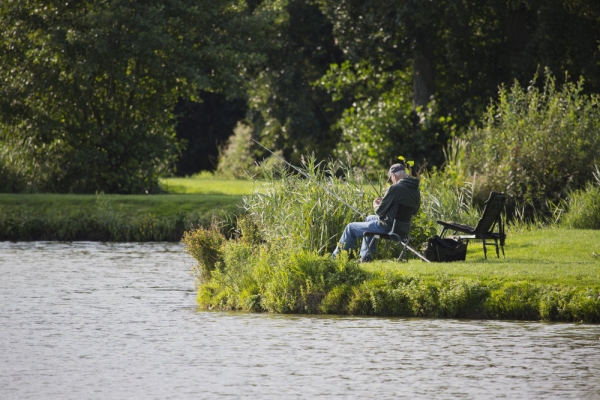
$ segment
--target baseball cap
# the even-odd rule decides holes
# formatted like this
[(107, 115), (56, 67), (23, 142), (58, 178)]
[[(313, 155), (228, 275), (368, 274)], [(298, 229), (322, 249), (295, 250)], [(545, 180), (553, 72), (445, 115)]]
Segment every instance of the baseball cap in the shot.
[(405, 165), (401, 164), (398, 163), (391, 166), (388, 172), (388, 181), (391, 180), (391, 175), (401, 171), (405, 171), (406, 169)]

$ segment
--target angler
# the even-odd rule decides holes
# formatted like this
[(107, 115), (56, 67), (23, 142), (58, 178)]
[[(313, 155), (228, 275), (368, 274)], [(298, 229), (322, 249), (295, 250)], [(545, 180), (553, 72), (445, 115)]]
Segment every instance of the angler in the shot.
[(429, 262), (425, 257), (409, 245), (410, 222), (412, 217), (418, 210), (420, 202), (419, 180), (410, 176), (404, 164), (393, 164), (388, 172), (388, 179), (392, 184), (382, 199), (380, 196), (373, 203), (377, 215), (367, 216), (320, 184), (301, 169), (288, 162), (257, 141), (253, 139), (254, 142), (308, 179), (316, 185), (364, 218), (366, 218), (366, 222), (356, 222), (348, 224), (332, 257), (336, 256), (342, 247), (345, 251), (353, 248), (357, 238), (365, 233), (373, 234), (376, 236), (364, 237), (361, 252), (361, 261), (371, 261), (376, 248), (377, 237), (394, 236), (400, 239), (402, 246), (412, 252), (424, 261)]
[[(420, 204), (419, 180), (409, 175), (404, 164), (393, 164), (388, 171), (388, 177), (392, 184), (383, 198), (379, 197), (373, 201), (376, 214), (368, 216), (364, 222), (352, 222), (347, 225), (332, 256), (335, 257), (342, 250), (349, 250), (353, 248), (358, 238), (363, 238), (360, 253), (360, 262), (372, 261), (376, 248), (376, 236), (363, 236), (366, 232), (384, 235), (394, 233), (403, 239), (409, 237), (412, 216), (418, 211)], [(421, 257), (415, 250), (407, 246), (412, 251)]]

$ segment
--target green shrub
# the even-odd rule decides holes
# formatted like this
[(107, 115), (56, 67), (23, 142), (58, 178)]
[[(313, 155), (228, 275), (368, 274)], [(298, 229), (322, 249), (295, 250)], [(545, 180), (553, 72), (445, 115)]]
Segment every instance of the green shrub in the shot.
[(223, 257), (222, 248), (226, 240), (217, 223), (214, 221), (209, 228), (200, 227), (194, 230), (185, 232), (181, 240), (186, 246), (186, 251), (199, 263), (196, 270), (198, 281), (203, 282), (210, 280), (212, 271), (216, 269), (222, 261)]
[(260, 276), (256, 278), (264, 288), (264, 292), (261, 296), (262, 305), (265, 310), (279, 312), (314, 313), (321, 312), (321, 305), (323, 300), (332, 289), (341, 285), (351, 285), (364, 279), (364, 274), (358, 267), (355, 261), (350, 260), (346, 257), (339, 257), (335, 261), (328, 256), (320, 256), (314, 252), (302, 250), (297, 251), (276, 256), (270, 255), (270, 264), (264, 264), (258, 269)]
[(567, 83), (560, 89), (556, 88), (554, 77), (546, 70), (544, 85), (541, 89), (537, 87), (536, 77), (526, 89), (515, 83), (510, 90), (501, 87), (498, 100), (489, 106), (481, 125), (470, 132), (470, 142), (467, 160), (478, 177), (477, 189), (485, 195), (492, 190), (506, 192), (511, 200), (519, 204), (528, 204), (533, 210), (547, 210), (547, 200), (555, 201), (566, 196), (569, 191), (581, 188), (592, 178), (594, 162), (600, 159), (600, 111), (599, 106), (600, 96), (583, 94), (583, 78), (577, 84)]
[(242, 179), (251, 177), (257, 173), (257, 169), (251, 148), (253, 144), (252, 139), (252, 127), (238, 122), (233, 134), (228, 140), (224, 149), (220, 150), (219, 159), (217, 169), (217, 174), (222, 177), (229, 178)]
[(390, 65), (372, 65), (366, 61), (353, 64), (347, 61), (339, 65), (333, 64), (320, 82), (321, 86), (331, 94), (335, 102), (347, 98), (352, 98), (352, 105), (346, 108), (337, 123), (341, 136), (335, 154), (341, 158), (350, 153), (351, 158), (356, 159), (355, 163), (365, 166), (370, 176), (377, 176), (379, 170), (388, 168), (390, 160), (394, 160), (400, 153), (417, 160), (427, 159), (436, 163), (439, 152), (436, 141), (440, 138), (438, 121), (445, 119), (436, 117), (437, 107), (434, 100), (425, 107), (414, 107), (412, 92), (412, 74), (410, 70), (401, 70)]

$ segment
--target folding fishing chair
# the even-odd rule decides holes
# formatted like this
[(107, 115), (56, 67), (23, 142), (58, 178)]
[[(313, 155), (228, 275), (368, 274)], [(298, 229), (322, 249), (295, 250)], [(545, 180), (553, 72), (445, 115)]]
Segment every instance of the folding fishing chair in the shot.
[(402, 206), (402, 204), (398, 209), (392, 228), (389, 232), (385, 234), (373, 232), (365, 232), (362, 237), (372, 237), (376, 239), (387, 239), (399, 244), (403, 248), (397, 260), (397, 261), (401, 261), (407, 249), (412, 252), (424, 261), (429, 263), (430, 261), (409, 245), (410, 241), (410, 236), (402, 237), (394, 232), (394, 229), (397, 222), (406, 222), (410, 223), (414, 215), (418, 210), (418, 208)]
[[(494, 241), (497, 256), (499, 259), (499, 252), (498, 241), (502, 250), (503, 257), (505, 257), (504, 248), (506, 235), (504, 229), (504, 223), (502, 213), (504, 211), (506, 200), (506, 194), (497, 192), (491, 192), (489, 197), (486, 201), (482, 215), (476, 226), (474, 227), (453, 222), (446, 222), (438, 220), (437, 223), (443, 226), (440, 237), (443, 237), (447, 231), (453, 231), (455, 236), (459, 231), (468, 235), (459, 235), (458, 238), (466, 241), (468, 245), (468, 240), (482, 240), (484, 253), (484, 256), (487, 260), (487, 253), (486, 246), (492, 243), (486, 243), (486, 239), (490, 239)], [(493, 230), (497, 228), (497, 233)]]

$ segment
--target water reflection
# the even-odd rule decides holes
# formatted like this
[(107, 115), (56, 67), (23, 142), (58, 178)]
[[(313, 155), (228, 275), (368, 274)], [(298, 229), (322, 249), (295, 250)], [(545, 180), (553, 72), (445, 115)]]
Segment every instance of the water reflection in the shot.
[(39, 243), (0, 243), (0, 399), (213, 398), (228, 397), (241, 398), (335, 397), (352, 398), (600, 398), (600, 327), (596, 325), (314, 316), (289, 316), (196, 311), (193, 279), (189, 272), (192, 262), (177, 244), (139, 244)]

